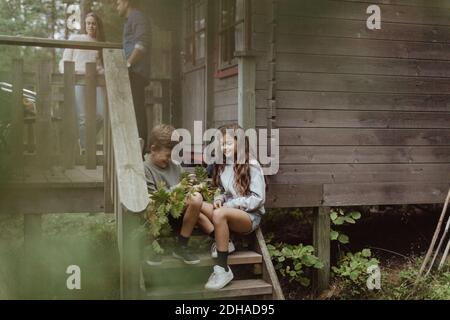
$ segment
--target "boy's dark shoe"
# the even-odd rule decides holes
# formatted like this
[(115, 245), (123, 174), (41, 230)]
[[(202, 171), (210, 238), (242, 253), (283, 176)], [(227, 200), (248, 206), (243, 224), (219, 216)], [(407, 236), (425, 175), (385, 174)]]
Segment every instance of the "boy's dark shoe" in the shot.
[(151, 250), (147, 250), (146, 256), (145, 260), (148, 265), (153, 266), (158, 266), (162, 264), (162, 255), (150, 249)]
[(194, 265), (200, 263), (200, 260), (197, 255), (196, 255), (186, 246), (178, 246), (174, 249), (173, 254), (173, 256), (178, 259), (182, 260), (185, 263), (190, 265)]

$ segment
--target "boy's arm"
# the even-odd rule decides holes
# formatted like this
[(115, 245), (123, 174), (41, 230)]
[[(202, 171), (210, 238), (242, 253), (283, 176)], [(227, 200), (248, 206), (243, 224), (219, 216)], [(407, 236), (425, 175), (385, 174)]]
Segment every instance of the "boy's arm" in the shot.
[(145, 173), (145, 178), (147, 186), (148, 192), (151, 193), (157, 191), (157, 182), (151, 170), (144, 165)]

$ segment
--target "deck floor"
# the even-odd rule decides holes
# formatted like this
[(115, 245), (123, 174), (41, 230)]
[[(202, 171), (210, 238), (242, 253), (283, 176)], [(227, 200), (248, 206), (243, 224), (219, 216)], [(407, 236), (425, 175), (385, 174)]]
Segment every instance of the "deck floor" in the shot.
[(24, 173), (16, 173), (11, 176), (8, 182), (0, 182), (0, 184), (7, 184), (8, 187), (21, 186), (40, 187), (38, 186), (53, 187), (80, 187), (82, 186), (87, 187), (91, 186), (91, 187), (103, 185), (103, 166), (99, 166), (94, 170), (89, 170), (82, 166), (77, 166), (72, 169), (66, 170), (62, 168), (56, 167), (49, 170), (39, 170), (35, 168), (25, 168)]

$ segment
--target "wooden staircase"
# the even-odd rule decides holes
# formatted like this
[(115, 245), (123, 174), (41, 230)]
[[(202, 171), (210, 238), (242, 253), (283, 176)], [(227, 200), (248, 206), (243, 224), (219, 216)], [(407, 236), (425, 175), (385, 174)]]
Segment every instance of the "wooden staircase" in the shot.
[(271, 261), (260, 229), (250, 236), (250, 243), (249, 248), (240, 249), (238, 245), (237, 250), (229, 256), (228, 263), (235, 277), (231, 283), (221, 290), (215, 291), (204, 290), (204, 285), (212, 271), (212, 267), (215, 262), (211, 257), (209, 252), (200, 255), (201, 262), (196, 265), (187, 265), (177, 259), (170, 257), (164, 257), (163, 263), (158, 266), (150, 266), (143, 260), (142, 265), (142, 277), (141, 286), (143, 299), (157, 300), (166, 299), (182, 300), (187, 299), (284, 299), (284, 297)]
[[(130, 82), (122, 50), (110, 44), (90, 44), (68, 41), (32, 40), (30, 46), (73, 47), (84, 49), (103, 49), (105, 68), (105, 79), (96, 79), (94, 66), (90, 65), (86, 80), (80, 79), (74, 74), (74, 64), (66, 61), (64, 77), (52, 75), (47, 63), (41, 63), (37, 75), (37, 114), (34, 120), (23, 121), (22, 90), (26, 82), (22, 61), (17, 60), (13, 64), (14, 103), (15, 109), (13, 132), (14, 141), (27, 141), (26, 145), (18, 144), (9, 160), (20, 171), (9, 180), (0, 184), (0, 212), (20, 212), (25, 214), (25, 242), (29, 256), (33, 258), (34, 246), (41, 238), (41, 214), (67, 212), (99, 212), (114, 213), (116, 218), (120, 264), (120, 290), (122, 299), (217, 299), (244, 298), (283, 299), (283, 295), (261, 231), (257, 230), (252, 236), (251, 246), (230, 256), (229, 261), (236, 278), (224, 289), (214, 292), (207, 292), (202, 289), (211, 271), (214, 261), (206, 255), (202, 257), (202, 262), (197, 266), (188, 267), (170, 258), (159, 268), (152, 268), (143, 264), (140, 258), (139, 243), (133, 233), (139, 226), (139, 215), (145, 211), (149, 202), (130, 87), (122, 84)], [(88, 139), (86, 158), (80, 159), (76, 152), (75, 130), (77, 121), (74, 112), (74, 85), (84, 81), (88, 87), (95, 88), (97, 80), (106, 85), (108, 102), (105, 117), (103, 150), (98, 150), (95, 139), (95, 112), (87, 115)], [(51, 86), (53, 82), (64, 83), (64, 97), (60, 102), (65, 115), (56, 121), (52, 121), (51, 102)], [(176, 286), (181, 282), (158, 284), (154, 276), (160, 272), (181, 275), (186, 281), (182, 288)], [(29, 164), (37, 164), (38, 170), (26, 170)], [(96, 103), (92, 93), (88, 103)], [(17, 46), (22, 43), (22, 39), (16, 41)], [(61, 148), (52, 148), (55, 144)]]

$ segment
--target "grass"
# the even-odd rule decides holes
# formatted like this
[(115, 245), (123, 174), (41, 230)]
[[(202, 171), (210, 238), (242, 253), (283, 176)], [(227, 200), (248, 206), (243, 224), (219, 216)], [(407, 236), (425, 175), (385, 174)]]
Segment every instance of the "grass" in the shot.
[[(23, 216), (19, 215), (0, 216), (0, 289), (0, 299), (15, 299), (23, 297), (34, 299), (114, 299), (119, 297), (119, 277), (118, 256), (115, 232), (115, 224), (111, 215), (99, 214), (59, 214), (55, 215), (45, 215), (42, 222), (43, 238), (41, 247), (37, 249), (33, 259), (35, 263), (31, 269), (26, 267), (29, 261), (24, 258)], [(66, 270), (69, 265), (78, 265), (81, 270), (81, 290), (68, 290), (66, 284), (67, 277)], [(25, 281), (33, 284), (31, 292), (19, 292)]]

